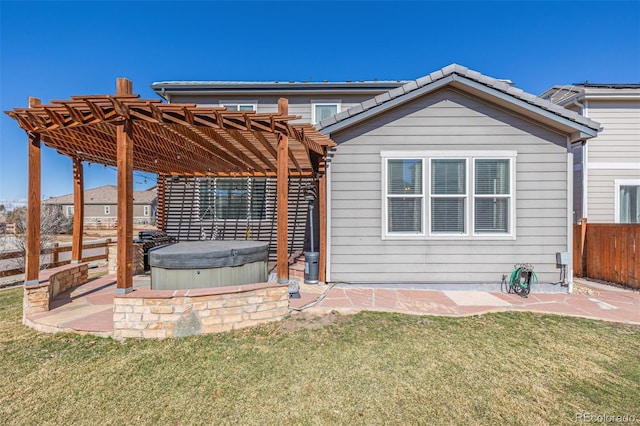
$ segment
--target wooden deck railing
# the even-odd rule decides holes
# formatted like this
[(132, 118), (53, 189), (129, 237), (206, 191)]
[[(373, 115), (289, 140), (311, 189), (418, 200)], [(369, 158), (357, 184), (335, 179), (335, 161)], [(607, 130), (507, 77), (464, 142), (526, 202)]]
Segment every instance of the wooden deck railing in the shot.
[[(61, 260), (61, 253), (71, 252), (72, 248), (70, 244), (61, 246), (57, 244), (51, 247), (41, 250), (41, 256), (50, 255), (51, 257), (47, 263), (49, 268), (57, 267), (70, 263), (70, 254), (69, 259)], [(103, 248), (102, 253), (96, 254), (89, 256), (83, 256), (82, 261), (88, 262), (108, 259), (108, 246), (112, 241), (110, 238), (96, 242), (88, 242), (83, 244), (83, 254), (87, 251)], [(19, 250), (0, 252), (0, 261), (23, 258), (24, 253)], [(20, 274), (24, 271), (20, 268), (10, 267), (4, 270), (2, 264), (7, 262), (0, 262), (0, 277)]]
[(581, 224), (574, 225), (574, 274), (579, 277), (586, 277), (615, 283), (636, 289), (640, 289), (640, 224), (594, 224), (582, 219)]

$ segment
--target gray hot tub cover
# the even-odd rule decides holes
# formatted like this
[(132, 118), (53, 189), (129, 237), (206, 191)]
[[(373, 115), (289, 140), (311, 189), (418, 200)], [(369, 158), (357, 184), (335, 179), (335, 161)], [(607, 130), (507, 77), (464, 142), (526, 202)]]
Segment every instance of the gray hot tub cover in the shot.
[(191, 241), (160, 247), (149, 251), (149, 266), (170, 269), (200, 269), (236, 266), (259, 261), (267, 261), (269, 243), (258, 241)]

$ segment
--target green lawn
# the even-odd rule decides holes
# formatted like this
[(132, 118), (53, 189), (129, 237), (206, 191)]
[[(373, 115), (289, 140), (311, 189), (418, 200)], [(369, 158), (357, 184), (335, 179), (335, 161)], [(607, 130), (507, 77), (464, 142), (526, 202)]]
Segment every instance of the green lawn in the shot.
[(331, 320), (290, 318), (280, 323), (247, 331), (162, 341), (114, 340), (68, 334), (44, 335), (21, 325), (22, 288), (0, 290), (0, 424), (84, 424), (89, 425), (120, 424), (570, 424), (578, 413), (634, 416), (640, 420), (640, 328), (587, 320), (519, 313), (504, 313), (462, 318), (424, 317), (368, 312), (348, 317), (331, 314)]

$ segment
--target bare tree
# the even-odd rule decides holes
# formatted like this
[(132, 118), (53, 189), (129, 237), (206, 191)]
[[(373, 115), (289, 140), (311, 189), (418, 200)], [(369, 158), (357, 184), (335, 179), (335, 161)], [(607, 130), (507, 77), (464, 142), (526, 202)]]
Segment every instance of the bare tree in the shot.
[[(51, 206), (42, 206), (41, 213), (40, 240), (40, 249), (53, 247), (56, 241), (56, 236), (59, 234), (71, 233), (73, 225), (73, 217), (66, 217), (63, 213), (61, 209)], [(12, 220), (15, 224), (16, 234), (5, 239), (4, 245), (7, 247), (12, 247), (12, 250), (18, 250), (22, 252), (22, 256), (17, 259), (17, 267), (24, 271), (24, 262), (26, 250), (26, 232), (27, 212), (25, 208), (13, 210)], [(51, 255), (45, 254), (40, 256), (40, 269), (46, 269), (49, 265)]]

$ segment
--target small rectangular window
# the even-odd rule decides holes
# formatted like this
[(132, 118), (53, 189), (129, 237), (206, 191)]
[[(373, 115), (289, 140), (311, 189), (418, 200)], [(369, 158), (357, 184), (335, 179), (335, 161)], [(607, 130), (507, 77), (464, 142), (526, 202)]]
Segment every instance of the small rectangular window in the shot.
[(110, 215), (110, 206), (106, 205), (105, 207), (104, 205), (104, 214), (106, 215)]
[(146, 218), (147, 217), (150, 215), (150, 206), (146, 205), (144, 206), (143, 207), (143, 214)]
[(312, 103), (312, 123), (315, 124), (332, 116), (340, 112), (340, 102), (318, 102), (316, 103)]
[(66, 206), (66, 216), (69, 217), (73, 216), (74, 214), (74, 206)]
[(226, 107), (228, 111), (257, 111), (256, 104), (250, 103), (221, 103), (221, 107), (222, 106)]

